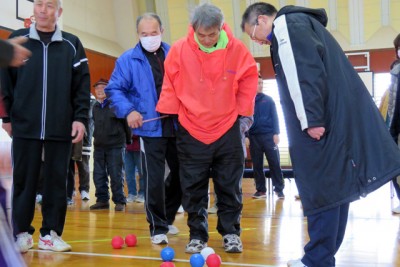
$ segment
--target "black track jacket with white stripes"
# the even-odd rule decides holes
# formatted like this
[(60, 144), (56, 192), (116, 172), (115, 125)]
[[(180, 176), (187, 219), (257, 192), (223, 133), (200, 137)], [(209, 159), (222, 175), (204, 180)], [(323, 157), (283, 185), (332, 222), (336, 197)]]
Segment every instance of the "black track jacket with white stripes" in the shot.
[[(400, 173), (400, 152), (393, 141), (371, 96), (357, 73), (332, 35), (325, 29), (327, 18), (324, 9), (314, 9), (292, 6), (286, 6), (279, 11), (273, 23), (273, 36), (271, 46), (271, 54), (277, 80), (288, 133), (290, 153), (295, 174), (295, 180), (300, 194), (305, 217), (357, 199), (375, 190)], [(310, 137), (307, 133), (309, 127), (325, 127), (326, 131), (323, 137), (318, 141)]]
[(80, 41), (76, 36), (62, 31), (57, 27), (50, 43), (46, 45), (40, 39), (33, 23), (29, 29), (22, 29), (14, 31), (10, 37), (21, 36), (29, 37), (28, 41), (22, 45), (32, 52), (32, 56), (28, 59), (25, 65), (19, 68), (7, 68), (2, 70), (1, 74), (3, 99), (7, 113), (11, 120), (14, 137), (32, 139), (62, 141), (67, 141), (71, 140), (72, 121), (79, 121), (87, 125), (90, 99), (90, 80), (88, 64), (84, 49)]

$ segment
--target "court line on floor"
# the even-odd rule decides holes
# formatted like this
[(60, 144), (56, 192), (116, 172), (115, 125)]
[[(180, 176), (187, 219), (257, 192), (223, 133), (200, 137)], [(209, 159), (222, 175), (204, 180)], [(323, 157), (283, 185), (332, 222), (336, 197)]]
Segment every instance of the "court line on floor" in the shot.
[[(77, 252), (64, 252), (61, 254), (86, 256), (103, 257), (119, 258), (134, 259), (150, 260), (162, 262), (161, 258), (153, 257), (138, 256), (122, 255), (109, 254), (99, 253)], [(257, 264), (235, 263), (231, 262), (222, 262), (221, 266), (222, 265), (242, 266), (251, 267), (277, 267), (272, 265)], [(48, 251), (31, 249), (29, 251), (41, 253), (58, 253), (56, 252), (52, 252)], [(190, 261), (189, 260), (181, 259), (174, 259), (174, 262), (184, 262), (189, 263)]]

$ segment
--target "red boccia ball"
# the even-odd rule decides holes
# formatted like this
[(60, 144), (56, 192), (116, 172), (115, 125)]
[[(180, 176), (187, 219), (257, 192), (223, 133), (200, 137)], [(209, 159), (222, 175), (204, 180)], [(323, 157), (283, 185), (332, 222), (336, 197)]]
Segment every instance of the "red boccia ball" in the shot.
[(122, 237), (118, 236), (114, 236), (112, 239), (111, 244), (114, 249), (121, 249), (123, 247), (124, 243), (124, 239)]
[(136, 246), (137, 242), (137, 237), (133, 234), (128, 234), (125, 238), (125, 242), (128, 247), (132, 247)]
[(175, 264), (171, 262), (164, 262), (159, 266), (162, 267), (175, 267)]
[(207, 258), (206, 263), (208, 267), (219, 267), (221, 264), (221, 257), (217, 254), (210, 254)]

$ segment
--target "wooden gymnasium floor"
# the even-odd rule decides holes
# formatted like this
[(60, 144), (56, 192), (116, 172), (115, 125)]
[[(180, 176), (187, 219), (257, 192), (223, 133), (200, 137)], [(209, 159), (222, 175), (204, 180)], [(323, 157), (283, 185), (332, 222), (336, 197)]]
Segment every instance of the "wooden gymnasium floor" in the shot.
[[(63, 239), (72, 245), (72, 251), (67, 253), (56, 253), (37, 250), (38, 231), (41, 221), (40, 205), (36, 205), (36, 213), (33, 224), (37, 230), (34, 235), (35, 248), (23, 255), (28, 266), (82, 266), (86, 267), (119, 266), (161, 266), (160, 251), (164, 246), (151, 245), (148, 228), (142, 204), (129, 202), (125, 212), (114, 212), (113, 207), (108, 211), (89, 211), (89, 206), (95, 202), (94, 189), (92, 184), (90, 202), (81, 202), (79, 194), (75, 199), (75, 204), (68, 207), (66, 222)], [(301, 201), (295, 200), (294, 196), (297, 192), (294, 181), (286, 180), (286, 199), (281, 200), (271, 195), (262, 200), (255, 200), (251, 198), (254, 188), (252, 179), (243, 179), (244, 207), (242, 217), (242, 237), (244, 252), (240, 254), (226, 254), (221, 247), (221, 236), (215, 231), (217, 215), (209, 215), (209, 227), (210, 239), (208, 244), (221, 256), (223, 262), (222, 266), (286, 266), (287, 260), (299, 258), (303, 253), (303, 246), (307, 243), (306, 222), (302, 215)], [(391, 205), (397, 205), (397, 201), (391, 198), (391, 190), (388, 184), (377, 191), (351, 205), (348, 226), (344, 242), (336, 257), (337, 267), (368, 267), (377, 266), (381, 267), (400, 266), (399, 239), (399, 216), (391, 214)], [(175, 267), (190, 266), (189, 260), (190, 255), (183, 252), (188, 239), (187, 215), (178, 213), (175, 224), (181, 230), (177, 236), (169, 236), (169, 246), (175, 250)], [(118, 250), (113, 249), (110, 244), (112, 237), (117, 235), (124, 236), (131, 233), (138, 237), (137, 247), (128, 247)], [(5, 174), (4, 165), (9, 163), (2, 152), (0, 174), (1, 182), (11, 189), (11, 179)], [(0, 148), (5, 148), (0, 143)]]

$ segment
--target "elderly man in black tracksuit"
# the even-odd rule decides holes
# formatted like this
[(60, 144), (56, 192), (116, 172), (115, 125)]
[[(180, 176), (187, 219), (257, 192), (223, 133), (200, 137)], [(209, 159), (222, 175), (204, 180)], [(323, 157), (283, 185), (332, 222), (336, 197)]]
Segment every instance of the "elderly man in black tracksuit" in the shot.
[(3, 127), (13, 139), (12, 146), (13, 174), (12, 215), (13, 229), (17, 244), (21, 252), (25, 252), (33, 247), (32, 235), (35, 230), (31, 224), (34, 217), (36, 191), (42, 158), (44, 162), (44, 174), (42, 212), (43, 218), (38, 245), (40, 249), (56, 251), (69, 251), (72, 247), (61, 239), (64, 228), (67, 206), (66, 186), (67, 172), (72, 144), (80, 141), (83, 137), (89, 109), (90, 89), (90, 81), (88, 64), (84, 49), (79, 39), (74, 35), (61, 31), (56, 22), (62, 13), (61, 1), (55, 0), (34, 1), (34, 14), (36, 21), (30, 28), (18, 30), (12, 33), (10, 37), (23, 36), (30, 38), (23, 46), (32, 51), (32, 57), (25, 61), (25, 65), (17, 69), (12, 67), (2, 70), (2, 89), (3, 99), (8, 117), (3, 117)]
[(252, 198), (266, 198), (266, 181), (264, 171), (264, 152), (267, 159), (274, 190), (279, 198), (284, 198), (284, 182), (280, 164), (280, 158), (278, 145), (279, 141), (279, 132), (280, 134), (279, 123), (275, 103), (271, 97), (262, 93), (263, 83), (261, 76), (259, 76), (257, 94), (255, 100), (254, 121), (248, 132), (250, 144), (250, 152), (253, 165), (253, 168), (256, 191)]
[[(0, 184), (0, 232), (8, 234), (2, 234), (0, 238), (0, 266), (10, 266), (21, 267), (26, 265), (19, 252), (15, 248), (14, 243), (14, 239), (12, 236), (6, 209), (6, 202), (7, 193), (5, 188)], [(0, 40), (0, 67), (5, 67), (9, 65), (15, 67), (22, 66), (27, 58), (31, 55), (30, 51), (19, 44), (21, 44), (27, 41), (27, 38), (20, 37), (18, 38), (7, 41)], [(0, 118), (7, 117), (2, 100), (0, 97)]]
[(277, 11), (275, 7), (265, 2), (259, 2), (249, 6), (243, 15), (242, 28), (255, 42), (271, 45), (271, 57), (277, 81), (288, 134), (289, 148), (295, 174), (295, 180), (302, 202), (304, 214), (307, 218), (308, 233), (310, 240), (304, 248), (305, 255), (300, 259), (289, 261), (287, 266), (296, 267), (335, 267), (335, 256), (343, 241), (347, 223), (350, 202), (358, 199), (377, 189), (400, 173), (400, 151), (393, 141), (369, 92), (337, 42), (326, 29), (327, 17), (325, 10), (293, 6), (286, 6)]

